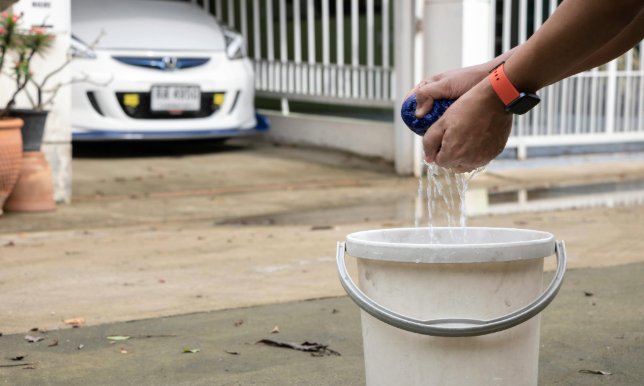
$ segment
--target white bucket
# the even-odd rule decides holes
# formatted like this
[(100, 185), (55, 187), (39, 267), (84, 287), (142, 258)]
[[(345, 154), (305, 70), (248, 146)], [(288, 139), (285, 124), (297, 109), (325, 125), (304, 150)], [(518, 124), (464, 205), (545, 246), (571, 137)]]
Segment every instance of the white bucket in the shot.
[[(348, 235), (345, 243), (338, 243), (337, 262), (342, 284), (349, 295), (362, 309), (362, 328), (367, 386), (428, 385), (538, 385), (539, 314), (554, 298), (563, 280), (566, 262), (563, 242), (555, 242), (552, 234), (538, 231), (497, 228), (434, 228), (432, 237), (429, 228), (406, 228), (359, 232)], [(558, 264), (554, 277), (546, 290), (542, 293), (543, 259), (556, 253)], [(344, 259), (345, 252), (357, 258), (360, 288), (353, 283), (347, 271)]]

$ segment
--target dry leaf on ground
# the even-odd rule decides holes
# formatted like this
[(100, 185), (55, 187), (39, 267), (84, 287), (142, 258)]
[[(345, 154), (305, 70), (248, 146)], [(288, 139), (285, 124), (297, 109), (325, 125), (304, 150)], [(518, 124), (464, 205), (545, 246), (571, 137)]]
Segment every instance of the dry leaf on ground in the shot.
[(38, 342), (44, 340), (44, 338), (40, 336), (37, 336), (27, 335), (23, 338), (28, 342), (31, 343)]
[(583, 370), (579, 370), (579, 373), (593, 374), (596, 375), (612, 375), (612, 373), (607, 371), (600, 370), (596, 370), (582, 369)]
[(63, 322), (64, 324), (72, 326), (73, 328), (77, 328), (82, 326), (85, 325), (85, 319), (83, 318), (70, 318), (72, 319), (67, 319), (63, 320)]
[(339, 356), (342, 355), (338, 352), (329, 348), (328, 349), (328, 345), (324, 345), (314, 342), (310, 342), (306, 341), (300, 344), (291, 342), (280, 342), (268, 339), (263, 339), (259, 341), (258, 340), (257, 344), (264, 344), (275, 347), (287, 348), (296, 350), (300, 351), (309, 352), (314, 356), (319, 356), (334, 355)]

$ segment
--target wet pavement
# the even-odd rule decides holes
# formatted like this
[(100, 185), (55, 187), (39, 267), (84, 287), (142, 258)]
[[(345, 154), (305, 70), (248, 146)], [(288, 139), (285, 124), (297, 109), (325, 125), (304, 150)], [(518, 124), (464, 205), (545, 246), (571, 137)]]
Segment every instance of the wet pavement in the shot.
[[(74, 161), (74, 204), (59, 207), (56, 213), (4, 215), (0, 223), (0, 366), (22, 364), (10, 359), (25, 354), (26, 366), (0, 367), (0, 384), (73, 384), (357, 385), (363, 382), (358, 311), (343, 295), (334, 266), (335, 243), (356, 230), (412, 226), (417, 208), (418, 179), (394, 176), (391, 165), (340, 153), (240, 142), (224, 145), (212, 143), (84, 148)], [(644, 378), (641, 368), (644, 303), (640, 300), (642, 289), (644, 208), (639, 200), (619, 201), (609, 188), (591, 193), (592, 187), (614, 184), (618, 192), (638, 197), (644, 174), (643, 160), (617, 157), (594, 162), (578, 161), (521, 169), (500, 162), (471, 184), (489, 213), (507, 202), (495, 202), (494, 194), (516, 194), (518, 209), (470, 218), (469, 225), (528, 228), (548, 231), (567, 242), (571, 269), (560, 295), (544, 315), (541, 360), (541, 384), (582, 385), (604, 384), (627, 385)], [(312, 357), (307, 353), (254, 344), (263, 338), (300, 342), (307, 340), (327, 344), (343, 356)], [(525, 212), (531, 201), (568, 200), (559, 210)], [(47, 331), (42, 342), (28, 343), (23, 338), (32, 327)], [(607, 195), (606, 201), (589, 203), (580, 199), (581, 194)], [(83, 317), (87, 324), (73, 330), (62, 320)], [(104, 337), (124, 334), (135, 338), (112, 343)], [(585, 374), (578, 370), (602, 370), (613, 375)], [(195, 353), (182, 353), (184, 348), (201, 350)], [(277, 324), (280, 333), (270, 333)]]

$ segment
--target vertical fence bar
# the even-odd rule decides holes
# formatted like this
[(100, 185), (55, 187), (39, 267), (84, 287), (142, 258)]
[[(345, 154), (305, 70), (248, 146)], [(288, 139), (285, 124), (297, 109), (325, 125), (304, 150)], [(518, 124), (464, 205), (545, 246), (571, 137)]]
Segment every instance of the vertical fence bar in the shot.
[(607, 88), (606, 95), (605, 120), (606, 118), (605, 126), (606, 134), (610, 134), (614, 133), (615, 129), (616, 97), (617, 99), (617, 58), (608, 63), (607, 74)]
[(234, 15), (235, 5), (233, 1), (234, 0), (227, 0), (227, 23), (231, 28), (235, 28), (236, 24)]
[(543, 23), (543, 0), (535, 0), (534, 14), (534, 18), (533, 20), (534, 24), (534, 28), (533, 29), (535, 33), (539, 28), (540, 28)]
[[(240, 7), (241, 32), (243, 37), (245, 46), (248, 47), (248, 22), (247, 18), (248, 14), (247, 5), (247, 0), (241, 0)], [(206, 1), (209, 3), (209, 0)]]
[(574, 134), (580, 134), (581, 132), (582, 119), (583, 117), (582, 105), (584, 101), (584, 86), (585, 78), (580, 74), (575, 77), (575, 96), (574, 100), (575, 104), (574, 117)]
[(623, 120), (622, 127), (623, 131), (627, 132), (632, 130), (630, 126), (631, 111), (632, 101), (632, 86), (633, 58), (634, 50), (629, 50), (625, 55), (625, 65), (623, 79), (625, 80), (624, 99)]
[(269, 91), (275, 91), (275, 67), (274, 62), (275, 58), (274, 45), (273, 14), (273, 0), (265, 0), (266, 6), (266, 31), (267, 53), (268, 77), (268, 87)]
[(512, 10), (512, 0), (504, 0), (503, 3), (502, 36), (502, 51), (504, 52), (508, 51), (511, 47), (511, 32)]
[[(287, 31), (286, 6), (286, 0), (279, 0), (279, 21), (280, 51), (280, 74), (279, 91), (283, 93), (288, 92), (288, 77), (287, 70), (288, 54)], [(283, 98), (283, 104), (287, 104), (286, 98)]]
[[(527, 12), (528, 14), (527, 0), (519, 0), (519, 4), (518, 11), (519, 15), (518, 36), (518, 45), (523, 44), (527, 39)], [(523, 115), (517, 116), (518, 130), (518, 134), (521, 136), (527, 136), (532, 134), (528, 129), (527, 125), (528, 117)]]
[(390, 84), (389, 80), (390, 68), (390, 4), (389, 0), (382, 0), (382, 66), (384, 70), (383, 73), (383, 99), (390, 99)]
[(341, 98), (345, 96), (344, 92), (346, 79), (345, 79), (343, 70), (344, 64), (344, 14), (344, 0), (336, 0), (336, 61), (338, 70), (337, 81), (338, 94)]
[(597, 117), (598, 113), (597, 109), (598, 95), (598, 71), (595, 67), (590, 73), (591, 78), (590, 93), (590, 107), (589, 118), (590, 120), (588, 125), (590, 133), (596, 133), (597, 129)]
[(497, 7), (497, 0), (492, 0), (490, 3), (490, 12), (488, 16), (489, 20), (489, 29), (488, 33), (490, 37), (490, 52), (492, 53), (492, 57), (496, 57), (496, 25), (497, 19), (496, 15)]
[(309, 76), (309, 93), (312, 95), (317, 95), (318, 93), (316, 88), (315, 77), (315, 67), (314, 69), (315, 61), (315, 19), (314, 12), (315, 12), (313, 0), (307, 0), (307, 38), (308, 50)]
[(261, 46), (260, 21), (260, 17), (259, 12), (260, 14), (259, 0), (253, 0), (253, 31), (254, 59), (257, 61), (261, 60)]
[(638, 75), (639, 73), (640, 83), (639, 85), (640, 91), (639, 101), (637, 109), (638, 113), (637, 120), (637, 130), (643, 132), (644, 132), (644, 42), (640, 42), (639, 49), (640, 55), (639, 66), (640, 64)]
[(555, 99), (557, 98), (559, 85), (558, 84), (554, 84), (549, 86), (546, 90), (547, 102), (546, 130), (546, 135), (550, 135), (554, 132), (555, 118)]
[[(535, 0), (534, 4), (533, 27), (533, 31), (536, 32), (541, 26), (543, 22), (543, 0)], [(540, 127), (541, 123), (540, 119), (545, 109), (542, 104), (536, 108), (532, 116), (532, 130), (534, 135), (538, 135), (541, 131)]]
[(267, 53), (267, 60), (270, 62), (274, 61), (275, 55), (274, 47), (273, 14), (273, 0), (266, 0), (266, 31)]
[(223, 0), (215, 0), (215, 7), (216, 17), (219, 21), (223, 23), (224, 20), (223, 15), (223, 4), (222, 6)]
[(374, 0), (367, 0), (366, 4), (367, 8), (367, 29), (366, 33), (367, 37), (367, 96), (372, 99), (374, 95), (374, 81), (373, 77), (374, 59), (374, 34), (375, 30), (374, 13)]
[(359, 21), (358, 17), (359, 15), (358, 0), (351, 0), (351, 53), (352, 59), (351, 63), (353, 68), (352, 73), (352, 97), (358, 97), (359, 86), (358, 79), (359, 53)]
[(305, 88), (304, 87), (306, 83), (302, 69), (301, 63), (302, 63), (301, 18), (300, 0), (293, 0), (293, 15), (294, 19), (293, 24), (294, 51), (295, 71), (295, 89), (297, 93), (305, 93)]
[(518, 36), (519, 40), (519, 45), (527, 40), (527, 25), (528, 13), (527, 0), (519, 0), (519, 32)]
[(549, 14), (552, 15), (555, 11), (558, 5), (558, 0), (550, 0), (549, 5)]
[[(252, 11), (253, 15), (253, 51), (254, 59), (256, 64), (260, 64), (258, 68), (256, 65), (255, 75), (256, 79), (256, 88), (262, 90), (266, 90), (265, 81), (265, 75), (263, 72), (263, 67), (261, 64), (261, 52), (262, 54), (261, 46), (262, 46), (260, 26), (260, 5), (259, 0), (253, 0), (253, 7)], [(220, 4), (219, 7), (220, 10)]]
[(329, 0), (322, 0), (322, 61), (323, 65), (322, 78), (322, 89), (325, 96), (330, 95), (330, 75), (329, 71), (330, 59), (330, 33)]
[(205, 11), (210, 14), (211, 12), (211, 5), (210, 0), (204, 0), (203, 7), (204, 11)]

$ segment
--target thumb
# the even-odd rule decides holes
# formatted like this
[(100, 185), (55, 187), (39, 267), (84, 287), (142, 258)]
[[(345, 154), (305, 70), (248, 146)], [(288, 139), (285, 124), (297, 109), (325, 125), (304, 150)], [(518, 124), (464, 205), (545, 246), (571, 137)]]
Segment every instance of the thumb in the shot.
[(435, 100), (449, 98), (449, 89), (444, 81), (439, 81), (428, 83), (416, 90), (416, 96), (417, 102), (415, 115), (419, 120), (431, 111)]

